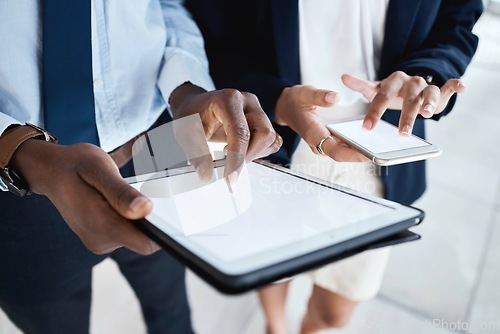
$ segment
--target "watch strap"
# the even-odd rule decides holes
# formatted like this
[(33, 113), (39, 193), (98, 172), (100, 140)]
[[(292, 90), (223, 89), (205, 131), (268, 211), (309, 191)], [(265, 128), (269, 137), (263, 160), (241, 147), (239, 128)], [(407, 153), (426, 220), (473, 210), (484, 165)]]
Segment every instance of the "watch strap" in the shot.
[(0, 169), (4, 169), (8, 166), (11, 159), (14, 153), (19, 146), (26, 141), (33, 138), (41, 139), (45, 141), (57, 142), (57, 138), (51, 134), (44, 130), (39, 127), (29, 123), (25, 123), (27, 125), (14, 127), (7, 130), (0, 136)]

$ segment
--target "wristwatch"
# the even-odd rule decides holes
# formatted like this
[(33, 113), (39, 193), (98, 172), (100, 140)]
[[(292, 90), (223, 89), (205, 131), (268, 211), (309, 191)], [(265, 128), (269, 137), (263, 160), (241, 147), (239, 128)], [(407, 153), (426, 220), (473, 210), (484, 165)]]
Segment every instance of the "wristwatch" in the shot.
[(9, 167), (9, 163), (15, 151), (21, 144), (30, 139), (39, 139), (44, 141), (57, 143), (57, 138), (43, 129), (35, 125), (27, 123), (23, 126), (16, 126), (5, 131), (0, 137), (0, 190), (4, 191), (8, 191), (20, 197), (31, 194), (27, 182), (17, 173), (13, 169)]

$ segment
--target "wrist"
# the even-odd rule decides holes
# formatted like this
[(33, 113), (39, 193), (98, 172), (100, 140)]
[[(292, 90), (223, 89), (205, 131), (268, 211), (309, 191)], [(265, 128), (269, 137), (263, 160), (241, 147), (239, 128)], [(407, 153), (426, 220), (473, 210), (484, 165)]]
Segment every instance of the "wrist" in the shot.
[(43, 187), (42, 182), (48, 177), (40, 177), (40, 175), (47, 175), (49, 172), (50, 164), (47, 164), (47, 161), (53, 159), (54, 152), (53, 149), (59, 146), (53, 143), (35, 139), (29, 139), (22, 143), (16, 150), (13, 155), (9, 164), (14, 171), (24, 179), (31, 191), (38, 194), (43, 193)]
[[(26, 123), (26, 126), (12, 126), (2, 133), (0, 137), (0, 189), (3, 191), (9, 191), (14, 194), (21, 197), (30, 194), (30, 188), (28, 182), (24, 177), (20, 167), (17, 163), (17, 159), (13, 159), (13, 158), (17, 151), (25, 142), (35, 140), (39, 142), (57, 142), (56, 138), (46, 131), (32, 124)], [(34, 166), (34, 169), (37, 170), (39, 166)]]

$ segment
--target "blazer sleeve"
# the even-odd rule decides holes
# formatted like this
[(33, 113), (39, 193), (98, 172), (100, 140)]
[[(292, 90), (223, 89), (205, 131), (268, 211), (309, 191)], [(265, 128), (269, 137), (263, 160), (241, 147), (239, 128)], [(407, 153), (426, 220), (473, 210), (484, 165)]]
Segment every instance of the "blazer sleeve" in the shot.
[(259, 52), (253, 48), (260, 44), (256, 41), (259, 37), (255, 35), (257, 20), (257, 2), (243, 2), (231, 0), (186, 0), (186, 6), (191, 12), (195, 20), (199, 26), (204, 36), (206, 49), (210, 65), (210, 72), (217, 88), (235, 88), (239, 90), (252, 93), (258, 96), (262, 107), (272, 121), (273, 120), (276, 101), (284, 88), (293, 85), (280, 77), (274, 65), (274, 57), (272, 56), (273, 48), (269, 48), (269, 55), (264, 59), (258, 56)]
[[(432, 75), (435, 83), (439, 86), (443, 85), (448, 79), (461, 77), (470, 63), (478, 45), (478, 39), (471, 30), (479, 18), (483, 10), (482, 0), (443, 0), (431, 30), (426, 39), (419, 47), (405, 55), (392, 71), (400, 70), (410, 74), (421, 72)], [(450, 112), (456, 102), (456, 93), (444, 111), (433, 118), (438, 119)]]

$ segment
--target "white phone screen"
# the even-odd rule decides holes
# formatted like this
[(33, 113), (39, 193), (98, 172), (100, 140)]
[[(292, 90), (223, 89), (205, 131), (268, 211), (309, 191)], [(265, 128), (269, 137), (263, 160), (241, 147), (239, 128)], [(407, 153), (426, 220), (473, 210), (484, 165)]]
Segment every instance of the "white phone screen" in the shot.
[(378, 122), (374, 129), (367, 131), (362, 128), (363, 119), (359, 119), (350, 121), (328, 124), (328, 128), (348, 138), (362, 146), (373, 153), (377, 154), (408, 149), (430, 145), (429, 143), (415, 136), (405, 137), (399, 135), (397, 128), (382, 120)]

